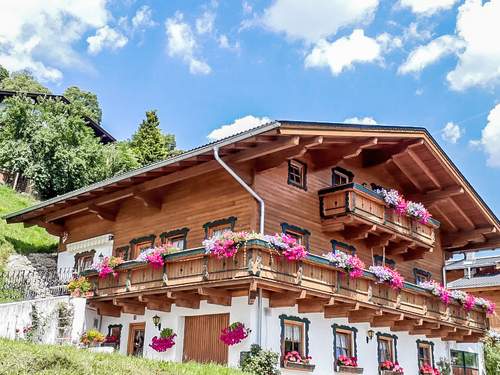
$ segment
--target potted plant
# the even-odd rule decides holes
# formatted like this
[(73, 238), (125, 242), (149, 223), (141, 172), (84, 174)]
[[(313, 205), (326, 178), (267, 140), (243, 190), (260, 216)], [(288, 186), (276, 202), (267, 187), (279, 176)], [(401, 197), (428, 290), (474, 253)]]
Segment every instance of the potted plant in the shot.
[(154, 336), (150, 345), (149, 346), (154, 350), (158, 352), (164, 352), (175, 345), (174, 337), (175, 339), (176, 335), (171, 328), (163, 328), (160, 333), (160, 337)]
[(393, 362), (389, 360), (386, 360), (380, 364), (381, 375), (391, 375), (404, 374), (404, 369), (399, 365), (397, 361)]
[(426, 363), (420, 367), (419, 372), (420, 375), (440, 375), (440, 371), (436, 368), (432, 367), (430, 364)]
[(81, 343), (86, 347), (96, 347), (98, 346), (105, 341), (105, 335), (98, 331), (99, 330), (91, 329), (81, 335), (80, 340)]
[(106, 257), (101, 260), (93, 265), (92, 268), (98, 272), (99, 278), (104, 279), (110, 274), (114, 277), (118, 277), (118, 273), (115, 270), (116, 267), (123, 263), (123, 259), (119, 257), (110, 256), (112, 257)]
[(243, 340), (248, 337), (248, 335), (251, 331), (250, 329), (246, 328), (244, 324), (240, 322), (236, 322), (227, 327), (222, 330), (219, 338), (225, 345), (229, 346), (234, 345), (239, 343)]
[(363, 368), (358, 367), (357, 361), (357, 357), (349, 357), (344, 355), (340, 355), (337, 359), (337, 373), (340, 374), (362, 374), (363, 372)]
[(311, 364), (312, 356), (306, 356), (302, 357), (299, 352), (295, 351), (290, 351), (285, 354), (283, 362), (283, 366), (286, 368), (303, 370), (311, 372), (315, 369), (315, 365)]
[(72, 297), (90, 297), (93, 295), (92, 286), (91, 284), (86, 277), (82, 276), (81, 277), (75, 278), (70, 281), (67, 286), (68, 290), (70, 293)]

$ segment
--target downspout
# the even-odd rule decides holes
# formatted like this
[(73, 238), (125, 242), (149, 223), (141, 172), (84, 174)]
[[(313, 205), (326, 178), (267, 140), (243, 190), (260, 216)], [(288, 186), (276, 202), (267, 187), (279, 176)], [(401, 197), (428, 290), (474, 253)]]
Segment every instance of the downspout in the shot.
[[(243, 179), (220, 158), (219, 153), (219, 147), (215, 146), (213, 149), (214, 158), (248, 193), (250, 193), (259, 204), (260, 211), (259, 224), (259, 233), (264, 235), (265, 211), (265, 202)], [(263, 311), (262, 289), (258, 287), (257, 310), (258, 308), (257, 317), (257, 344), (262, 347), (262, 333)]]

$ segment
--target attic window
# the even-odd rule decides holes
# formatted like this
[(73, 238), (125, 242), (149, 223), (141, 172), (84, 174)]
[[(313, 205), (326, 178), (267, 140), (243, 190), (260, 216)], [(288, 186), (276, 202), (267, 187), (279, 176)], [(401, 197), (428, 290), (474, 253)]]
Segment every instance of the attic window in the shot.
[(303, 163), (296, 160), (290, 160), (288, 164), (288, 184), (298, 187), (305, 190), (307, 189), (306, 180), (307, 165)]
[(332, 186), (344, 185), (345, 184), (351, 183), (353, 180), (354, 174), (350, 171), (340, 167), (336, 167), (332, 169)]

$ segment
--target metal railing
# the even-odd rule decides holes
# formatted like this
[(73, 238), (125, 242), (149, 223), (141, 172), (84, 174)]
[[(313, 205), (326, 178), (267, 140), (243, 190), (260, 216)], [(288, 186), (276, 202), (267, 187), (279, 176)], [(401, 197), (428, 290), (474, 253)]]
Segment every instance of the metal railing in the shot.
[(5, 271), (0, 271), (0, 303), (12, 302), (42, 298), (60, 296), (69, 294), (67, 287), (68, 282), (72, 279), (74, 272), (72, 268), (64, 268), (56, 271), (48, 272), (41, 272), (34, 269), (15, 270)]

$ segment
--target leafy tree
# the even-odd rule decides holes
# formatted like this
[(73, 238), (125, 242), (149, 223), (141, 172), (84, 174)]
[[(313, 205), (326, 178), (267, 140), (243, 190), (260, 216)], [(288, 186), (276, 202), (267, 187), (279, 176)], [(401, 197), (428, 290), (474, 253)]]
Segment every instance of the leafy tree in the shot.
[(130, 143), (132, 148), (136, 154), (139, 162), (143, 166), (169, 157), (177, 154), (181, 151), (175, 150), (176, 145), (175, 136), (171, 134), (163, 134), (160, 128), (160, 124), (159, 119), (155, 110), (146, 112), (146, 119), (142, 121), (137, 130), (133, 135)]
[(97, 97), (95, 94), (81, 89), (75, 86), (71, 86), (64, 91), (63, 95), (75, 106), (80, 107), (83, 114), (96, 122), (100, 125), (102, 118), (102, 111), (99, 105)]
[(104, 153), (106, 177), (110, 177), (121, 174), (136, 168), (140, 167), (136, 154), (130, 146), (129, 142), (123, 141), (121, 142), (111, 143), (104, 146)]
[(487, 375), (495, 375), (500, 374), (500, 337), (498, 334), (490, 335), (485, 339), (484, 344), (484, 348), (485, 366)]
[(29, 71), (25, 70), (24, 71), (16, 72), (9, 74), (11, 75), (0, 80), (0, 89), (23, 92), (29, 92), (50, 94), (51, 92), (45, 87), (37, 81)]
[(1, 83), (4, 79), (9, 77), (9, 71), (1, 65), (0, 66), (0, 86), (1, 88)]

